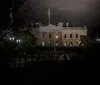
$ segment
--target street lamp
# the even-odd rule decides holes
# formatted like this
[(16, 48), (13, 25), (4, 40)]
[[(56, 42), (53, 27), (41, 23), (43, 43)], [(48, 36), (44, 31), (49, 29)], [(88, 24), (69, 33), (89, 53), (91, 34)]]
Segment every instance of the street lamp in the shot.
[(20, 53), (19, 49), (20, 45), (19, 43), (22, 41), (19, 39), (16, 40), (16, 41), (18, 44), (18, 50), (17, 48), (18, 52), (18, 58), (19, 56), (19, 51)]
[(13, 38), (12, 36), (12, 40), (15, 40), (14, 36)]
[(20, 43), (22, 41), (19, 39), (15, 41), (18, 43)]
[(13, 39), (11, 38), (10, 36), (9, 40)]
[(58, 39), (58, 34), (56, 34), (56, 39)]
[(97, 37), (97, 41), (100, 42), (100, 39), (98, 38)]
[(15, 37), (9, 37), (9, 40), (14, 41), (15, 39)]

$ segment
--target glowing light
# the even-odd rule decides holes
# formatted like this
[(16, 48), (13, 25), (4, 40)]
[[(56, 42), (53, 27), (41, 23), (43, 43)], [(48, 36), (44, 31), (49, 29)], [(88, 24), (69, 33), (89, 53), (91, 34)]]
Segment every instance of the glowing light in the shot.
[(10, 37), (9, 40), (14, 40), (15, 38), (14, 37)]
[(12, 41), (13, 40), (16, 38), (12, 37)]
[(18, 40), (15, 41), (18, 42)]
[(58, 34), (56, 34), (56, 38), (58, 38)]
[(16, 40), (17, 43), (20, 43), (21, 42), (20, 38), (19, 40)]
[(9, 40), (13, 39), (11, 38), (10, 36)]
[(67, 46), (66, 42), (65, 41), (64, 46)]
[(100, 41), (100, 39), (97, 39), (97, 41)]
[(45, 42), (42, 42), (42, 46), (45, 46)]

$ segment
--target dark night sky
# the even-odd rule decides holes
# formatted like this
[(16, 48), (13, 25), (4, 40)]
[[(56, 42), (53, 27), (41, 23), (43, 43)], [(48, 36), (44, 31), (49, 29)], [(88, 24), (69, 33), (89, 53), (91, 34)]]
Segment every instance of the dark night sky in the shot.
[(83, 26), (85, 23), (88, 27), (90, 33), (93, 29), (95, 31), (99, 30), (100, 24), (99, 26), (100, 22), (100, 0), (19, 0), (22, 1), (22, 2), (23, 3), (19, 4), (18, 0), (14, 1), (17, 3), (14, 4), (13, 2), (14, 7), (14, 11), (16, 8), (16, 12), (15, 10), (14, 12), (16, 23), (16, 25), (19, 26), (21, 25), (26, 26), (31, 22), (41, 21), (42, 23), (47, 24), (48, 19), (47, 12), (48, 8), (52, 9), (51, 10), (51, 23), (54, 24), (55, 24), (61, 20), (65, 21), (64, 22), (68, 21), (72, 26), (80, 26), (78, 25)]

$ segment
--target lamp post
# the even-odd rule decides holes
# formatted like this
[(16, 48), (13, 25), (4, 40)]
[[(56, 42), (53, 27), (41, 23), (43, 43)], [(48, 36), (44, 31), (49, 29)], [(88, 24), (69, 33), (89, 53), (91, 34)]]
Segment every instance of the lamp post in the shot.
[(9, 37), (10, 43), (12, 47), (13, 50), (14, 48), (14, 42), (15, 44), (14, 40), (15, 42), (15, 37)]
[(98, 38), (97, 37), (97, 41), (100, 42), (100, 39)]
[(14, 41), (15, 39), (15, 37), (9, 37), (10, 42), (11, 41)]
[(22, 40), (18, 39), (16, 41), (18, 44), (18, 58), (19, 56), (19, 49), (21, 41)]

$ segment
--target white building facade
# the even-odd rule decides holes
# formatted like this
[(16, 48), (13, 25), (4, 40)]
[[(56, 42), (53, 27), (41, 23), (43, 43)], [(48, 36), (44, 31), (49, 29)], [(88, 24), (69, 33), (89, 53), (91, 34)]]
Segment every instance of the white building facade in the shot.
[(70, 46), (79, 46), (80, 42), (81, 42), (80, 40), (80, 36), (83, 35), (87, 36), (87, 28), (86, 26), (80, 27), (69, 27), (69, 23), (67, 22), (65, 27), (63, 26), (63, 22), (59, 22), (57, 26), (56, 25), (52, 25), (50, 22), (50, 9), (48, 9), (48, 17), (49, 21), (48, 19), (48, 24), (47, 26), (43, 26), (40, 24), (39, 23), (39, 27), (34, 29), (31, 30), (33, 30), (32, 32), (35, 36), (37, 38), (36, 45), (39, 46), (67, 46), (65, 47)]
[(37, 39), (36, 44), (38, 46), (79, 46), (79, 45), (81, 41), (80, 40), (80, 36), (83, 35), (87, 36), (87, 27), (86, 26), (80, 27), (64, 27), (60, 25), (57, 26), (50, 24), (46, 26), (39, 26), (39, 28), (33, 29), (33, 32), (32, 32)]

